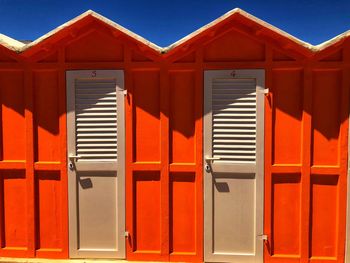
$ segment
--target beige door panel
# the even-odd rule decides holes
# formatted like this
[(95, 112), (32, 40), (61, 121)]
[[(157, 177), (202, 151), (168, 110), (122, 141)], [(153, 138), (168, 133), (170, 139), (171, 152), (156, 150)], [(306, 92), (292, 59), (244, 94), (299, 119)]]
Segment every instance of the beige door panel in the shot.
[(125, 258), (125, 220), (124, 165), (125, 161), (124, 108), (124, 76), (122, 70), (84, 70), (82, 71), (70, 71), (66, 72), (67, 84), (67, 122), (68, 160), (69, 214), (69, 245), (71, 258)]

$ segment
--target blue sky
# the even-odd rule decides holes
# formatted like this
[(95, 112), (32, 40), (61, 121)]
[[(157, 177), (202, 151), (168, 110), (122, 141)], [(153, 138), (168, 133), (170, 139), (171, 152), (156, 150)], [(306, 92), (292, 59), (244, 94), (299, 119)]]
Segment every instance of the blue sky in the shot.
[(73, 0), (69, 1), (45, 0), (0, 0), (0, 33), (22, 40), (33, 40), (89, 9), (95, 11), (153, 42), (161, 46), (167, 46), (232, 9), (238, 7), (303, 40), (314, 44), (318, 44), (350, 29), (350, 0), (294, 0), (288, 1), (258, 0), (254, 1), (244, 0), (178, 0), (167, 1), (145, 0), (126, 0), (122, 1), (116, 0)]

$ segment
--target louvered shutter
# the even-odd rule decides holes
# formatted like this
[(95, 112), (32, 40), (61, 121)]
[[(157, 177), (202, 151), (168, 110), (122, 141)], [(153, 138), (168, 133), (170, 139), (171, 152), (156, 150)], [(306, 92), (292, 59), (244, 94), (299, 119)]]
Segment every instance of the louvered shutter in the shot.
[(79, 157), (79, 161), (117, 161), (117, 107), (116, 84), (115, 79), (75, 79), (75, 112), (76, 152)]
[(212, 157), (221, 158), (215, 162), (230, 163), (255, 163), (256, 155), (256, 86), (255, 79), (238, 79), (218, 78), (213, 80), (212, 87)]

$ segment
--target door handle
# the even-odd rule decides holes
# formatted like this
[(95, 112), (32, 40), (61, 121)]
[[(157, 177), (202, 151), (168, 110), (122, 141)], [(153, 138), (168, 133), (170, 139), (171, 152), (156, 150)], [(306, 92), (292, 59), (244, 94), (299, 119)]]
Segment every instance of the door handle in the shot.
[(70, 155), (67, 157), (71, 160), (75, 160), (81, 158), (81, 156), (77, 155)]
[(222, 158), (218, 157), (210, 157), (206, 156), (205, 159), (206, 162), (210, 162), (214, 160), (219, 160)]

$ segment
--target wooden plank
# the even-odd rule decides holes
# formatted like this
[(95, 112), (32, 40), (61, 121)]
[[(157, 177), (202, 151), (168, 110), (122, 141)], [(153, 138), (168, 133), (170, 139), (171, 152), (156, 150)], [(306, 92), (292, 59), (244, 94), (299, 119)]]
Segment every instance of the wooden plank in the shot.
[(27, 244), (27, 254), (30, 258), (35, 256), (36, 228), (35, 213), (35, 194), (34, 161), (34, 143), (33, 120), (33, 71), (26, 67), (24, 78), (25, 108), (26, 136), (26, 169), (27, 195), (27, 223), (28, 227), (27, 232), (28, 243)]

